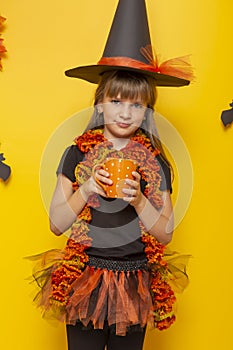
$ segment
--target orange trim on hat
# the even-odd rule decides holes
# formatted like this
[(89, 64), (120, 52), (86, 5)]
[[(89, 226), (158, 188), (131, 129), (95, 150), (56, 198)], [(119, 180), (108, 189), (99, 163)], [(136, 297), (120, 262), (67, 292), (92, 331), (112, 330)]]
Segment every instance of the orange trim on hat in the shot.
[(99, 65), (120, 66), (132, 68), (149, 71), (154, 72), (159, 72), (159, 67), (153, 66), (131, 58), (127, 57), (102, 57), (98, 63), (98, 65)]
[(115, 66), (119, 66), (133, 68), (151, 72), (158, 73), (183, 79), (190, 81), (194, 80), (194, 76), (193, 69), (189, 61), (190, 57), (189, 54), (185, 56), (178, 57), (176, 58), (170, 59), (160, 64), (157, 63), (157, 56), (155, 60), (151, 61), (153, 64), (146, 64), (140, 61), (127, 57), (102, 57), (98, 63), (98, 65)]

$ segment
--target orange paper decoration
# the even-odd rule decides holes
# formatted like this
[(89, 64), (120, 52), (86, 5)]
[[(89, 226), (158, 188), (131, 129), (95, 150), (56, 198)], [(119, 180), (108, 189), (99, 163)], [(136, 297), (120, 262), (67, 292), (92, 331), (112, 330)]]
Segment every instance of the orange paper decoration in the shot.
[(3, 40), (5, 39), (1, 38), (1, 34), (3, 27), (4, 21), (5, 23), (6, 18), (5, 18), (1, 16), (0, 17), (0, 70), (2, 70), (2, 67), (1, 60), (4, 56), (5, 52), (7, 51), (4, 45), (3, 44)]

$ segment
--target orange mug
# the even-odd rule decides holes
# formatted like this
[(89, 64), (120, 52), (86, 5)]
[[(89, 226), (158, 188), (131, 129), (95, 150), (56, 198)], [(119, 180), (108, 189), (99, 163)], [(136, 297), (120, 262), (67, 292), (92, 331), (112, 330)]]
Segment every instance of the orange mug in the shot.
[[(129, 159), (117, 158), (107, 158), (104, 162), (100, 164), (96, 164), (93, 169), (93, 175), (96, 181), (104, 190), (108, 198), (122, 198), (126, 195), (122, 191), (123, 188), (129, 188), (130, 186), (125, 183), (125, 179), (134, 179), (133, 174), (132, 176), (132, 171), (136, 171), (137, 165), (135, 161)], [(109, 174), (109, 178), (113, 181), (111, 185), (105, 184), (103, 183), (95, 177), (94, 173), (97, 168), (105, 169)]]

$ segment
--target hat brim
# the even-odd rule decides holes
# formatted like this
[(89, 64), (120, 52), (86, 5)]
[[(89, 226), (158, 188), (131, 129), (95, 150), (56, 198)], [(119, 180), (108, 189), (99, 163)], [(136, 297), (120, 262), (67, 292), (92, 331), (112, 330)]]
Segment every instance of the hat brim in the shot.
[(123, 66), (96, 65), (91, 65), (89, 66), (82, 66), (70, 69), (65, 71), (65, 75), (69, 77), (78, 78), (87, 81), (91, 83), (98, 84), (100, 80), (102, 74), (109, 71), (117, 70), (121, 70), (137, 72), (154, 78), (156, 82), (156, 86), (177, 87), (189, 85), (190, 81), (176, 77), (159, 73), (129, 67)]

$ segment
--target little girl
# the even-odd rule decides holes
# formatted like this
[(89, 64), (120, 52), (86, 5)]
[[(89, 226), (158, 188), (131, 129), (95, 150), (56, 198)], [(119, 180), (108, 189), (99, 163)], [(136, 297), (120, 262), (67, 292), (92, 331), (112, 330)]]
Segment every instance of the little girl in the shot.
[[(84, 133), (76, 138), (75, 143), (65, 151), (57, 170), (57, 183), (53, 196), (50, 209), (50, 226), (53, 233), (60, 235), (70, 228), (71, 232), (64, 250), (52, 250), (41, 255), (33, 276), (41, 288), (36, 298), (38, 305), (42, 307), (44, 316), (53, 317), (67, 323), (68, 350), (142, 350), (147, 325), (163, 330), (169, 327), (175, 320), (174, 309), (175, 297), (172, 285), (175, 281), (174, 271), (179, 273), (179, 280), (182, 273), (167, 260), (165, 247), (172, 240), (173, 226), (173, 211), (171, 201), (171, 175), (170, 166), (157, 135), (153, 114), (153, 110), (156, 100), (156, 86), (183, 86), (189, 84), (190, 69), (183, 58), (171, 60), (159, 67), (153, 58), (145, 4), (145, 0), (119, 0), (118, 6), (103, 55), (97, 65), (79, 67), (66, 71), (66, 75), (86, 80), (98, 84), (95, 96), (94, 113)], [(123, 190), (124, 198), (108, 198), (101, 184), (111, 186), (112, 182), (109, 172), (97, 166), (104, 162), (106, 158), (123, 158), (130, 159), (137, 163), (137, 170), (132, 172), (132, 179), (125, 179)], [(181, 69), (185, 65), (186, 70)]]
[[(69, 349), (103, 349), (106, 344), (108, 349), (142, 349), (147, 322), (162, 329), (170, 325), (174, 320), (172, 306), (175, 300), (174, 294), (166, 281), (166, 264), (162, 257), (165, 245), (171, 241), (173, 226), (173, 214), (170, 196), (171, 188), (170, 166), (159, 141), (155, 134), (156, 129), (153, 117), (153, 108), (156, 98), (155, 81), (147, 76), (133, 72), (118, 70), (104, 73), (96, 91), (95, 102), (95, 112), (84, 134), (78, 137), (75, 144), (66, 150), (57, 170), (58, 178), (50, 209), (50, 225), (53, 232), (58, 236), (71, 227), (71, 235), (61, 259), (52, 269), (52, 277), (43, 288), (45, 295), (49, 294), (49, 303), (44, 300), (46, 312), (55, 308), (59, 309), (60, 316), (67, 324), (67, 332)], [(102, 169), (97, 170), (93, 177), (92, 170), (93, 166), (109, 156), (131, 158), (137, 162), (138, 170), (133, 172), (133, 180), (125, 180), (129, 187), (124, 189), (124, 199), (115, 199), (107, 198), (103, 188), (95, 181), (95, 177), (105, 184), (111, 185), (108, 172)], [(154, 292), (161, 298), (161, 302), (156, 301), (153, 297)], [(163, 288), (167, 288), (164, 294)]]

